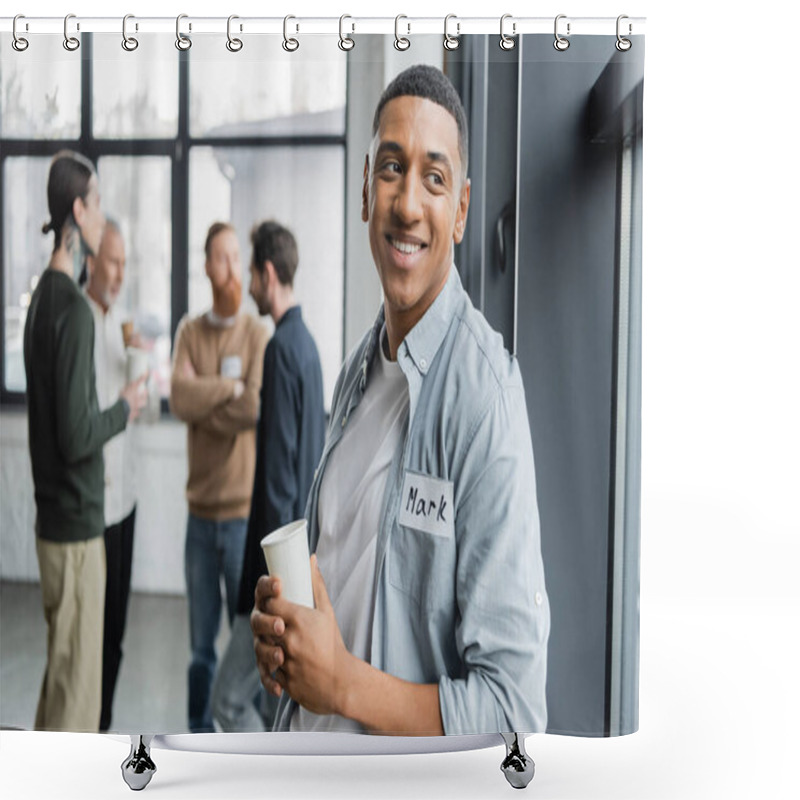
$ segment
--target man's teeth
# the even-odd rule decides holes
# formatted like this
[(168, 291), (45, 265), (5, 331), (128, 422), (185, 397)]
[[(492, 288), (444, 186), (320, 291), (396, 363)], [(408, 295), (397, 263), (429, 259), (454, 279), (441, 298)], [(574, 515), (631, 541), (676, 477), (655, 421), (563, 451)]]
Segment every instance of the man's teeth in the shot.
[(415, 253), (421, 249), (422, 245), (404, 242), (393, 239), (392, 238), (391, 243), (394, 248), (405, 254), (411, 254)]

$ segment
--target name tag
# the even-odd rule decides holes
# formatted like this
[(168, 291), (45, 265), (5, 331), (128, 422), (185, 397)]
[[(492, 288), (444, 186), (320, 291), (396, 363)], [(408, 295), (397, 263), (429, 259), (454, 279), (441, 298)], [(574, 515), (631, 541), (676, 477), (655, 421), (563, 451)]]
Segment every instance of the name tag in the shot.
[(228, 356), (222, 359), (221, 368), (221, 375), (226, 378), (239, 379), (242, 377), (242, 361), (240, 356), (234, 356)]
[(454, 538), (454, 521), (455, 513), (453, 499), (453, 482), (406, 471), (402, 491), (399, 524), (445, 538)]

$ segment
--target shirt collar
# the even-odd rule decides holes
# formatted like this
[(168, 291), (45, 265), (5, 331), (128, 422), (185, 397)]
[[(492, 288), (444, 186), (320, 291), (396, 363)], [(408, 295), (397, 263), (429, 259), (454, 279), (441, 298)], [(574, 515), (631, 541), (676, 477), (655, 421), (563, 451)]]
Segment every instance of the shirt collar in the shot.
[(460, 295), (461, 283), (456, 267), (453, 263), (446, 283), (424, 315), (405, 338), (404, 343), (408, 353), (414, 364), (423, 375), (427, 373), (443, 341), (452, 321), (457, 300)]
[[(420, 373), (426, 374), (445, 337), (452, 320), (457, 301), (462, 291), (462, 284), (454, 263), (450, 269), (446, 283), (424, 315), (404, 339), (403, 343), (410, 358)], [(385, 321), (384, 305), (382, 303), (373, 326), (361, 366), (362, 374), (362, 388), (365, 384), (368, 368), (377, 347), (380, 347), (380, 334)]]
[(212, 308), (206, 312), (206, 319), (208, 323), (217, 328), (230, 328), (234, 326), (238, 318), (238, 313), (230, 317), (223, 317), (217, 314)]
[(300, 305), (294, 305), (288, 309), (281, 317), (279, 321), (276, 325), (276, 328), (280, 327), (286, 321), (295, 318), (300, 319), (302, 318)]

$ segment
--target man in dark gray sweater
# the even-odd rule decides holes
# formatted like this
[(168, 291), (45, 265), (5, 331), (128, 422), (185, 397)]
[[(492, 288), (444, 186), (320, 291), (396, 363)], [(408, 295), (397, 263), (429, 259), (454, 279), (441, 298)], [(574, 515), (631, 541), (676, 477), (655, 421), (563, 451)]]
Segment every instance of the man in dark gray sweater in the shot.
[(51, 218), (42, 232), (55, 231), (53, 255), (33, 294), (25, 323), (24, 356), (27, 382), (29, 442), (35, 492), (37, 549), (44, 612), (48, 628), (48, 659), (34, 724), (38, 730), (98, 731), (101, 697), (103, 618), (105, 582), (103, 445), (137, 416), (143, 404), (140, 380), (123, 388), (119, 401), (101, 414), (97, 400), (93, 354), (94, 323), (90, 309), (74, 280), (89, 253), (97, 252), (105, 221), (100, 209), (97, 177), (91, 162), (76, 153), (64, 151), (54, 156), (48, 179), (48, 202)]

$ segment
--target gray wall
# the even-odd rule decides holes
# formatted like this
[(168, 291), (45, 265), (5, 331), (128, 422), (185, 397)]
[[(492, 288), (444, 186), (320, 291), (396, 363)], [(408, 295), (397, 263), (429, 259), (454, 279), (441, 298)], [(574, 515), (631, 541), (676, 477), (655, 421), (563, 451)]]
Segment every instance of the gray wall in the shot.
[[(471, 72), (464, 82), (473, 142), (470, 170), (476, 202), (471, 209), (469, 240), (457, 256), (472, 298), (518, 356), (526, 390), (536, 464), (543, 554), (552, 618), (548, 657), (548, 730), (597, 736), (636, 728), (636, 676), (638, 648), (638, 435), (624, 440), (631, 472), (620, 481), (616, 467), (617, 425), (618, 191), (619, 136), (593, 142), (592, 90), (611, 59), (624, 55), (641, 80), (643, 52), (617, 54), (611, 37), (579, 37), (564, 54), (554, 50), (551, 36), (526, 36), (512, 53), (501, 53), (491, 39), (474, 41), (474, 63), (460, 66)], [(495, 224), (503, 204), (517, 196), (517, 260), (502, 274), (495, 262)], [(627, 421), (639, 426), (638, 362), (626, 375)], [(616, 555), (636, 568), (626, 573), (626, 594), (613, 581), (615, 530), (621, 530)], [(628, 350), (638, 359), (640, 328), (631, 327)], [(638, 321), (638, 275), (627, 302)], [(610, 624), (613, 608), (627, 604), (616, 630)], [(616, 526), (613, 513), (622, 495), (625, 518)], [(618, 655), (612, 677), (612, 647)]]

